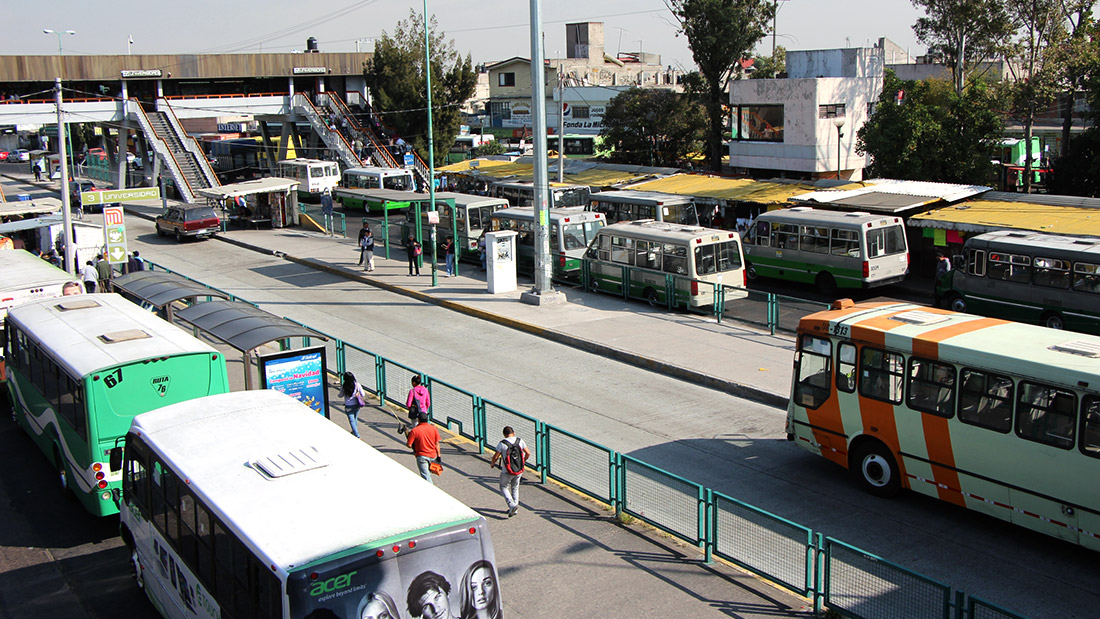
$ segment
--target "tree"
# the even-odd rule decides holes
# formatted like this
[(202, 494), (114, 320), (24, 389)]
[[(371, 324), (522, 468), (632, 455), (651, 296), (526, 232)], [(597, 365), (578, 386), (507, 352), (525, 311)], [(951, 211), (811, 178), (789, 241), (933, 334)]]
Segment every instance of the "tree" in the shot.
[(1049, 182), (1049, 191), (1056, 194), (1100, 197), (1100, 129), (1093, 127), (1073, 138), (1067, 153), (1056, 161)]
[[(972, 84), (962, 96), (955, 93), (951, 85), (941, 80), (905, 81), (898, 79), (892, 71), (886, 71), (882, 93), (871, 117), (857, 133), (857, 153), (872, 156), (867, 176), (875, 177), (971, 184), (985, 184), (994, 175), (988, 145), (1000, 135), (1003, 125), (993, 93), (983, 83)], [(899, 91), (904, 93), (901, 103), (896, 102)]]
[(755, 56), (753, 65), (754, 71), (749, 75), (750, 79), (767, 79), (776, 78), (786, 71), (786, 49), (782, 46), (778, 46), (775, 50), (774, 55), (762, 56)]
[(687, 157), (700, 151), (707, 124), (704, 107), (692, 98), (669, 90), (632, 88), (621, 93), (609, 101), (604, 114), (601, 136), (615, 147), (611, 159), (618, 162), (642, 165), (674, 166)]
[[(395, 26), (392, 36), (385, 32), (376, 42), (373, 59), (366, 64), (364, 74), (373, 98), (376, 112), (383, 115), (384, 122), (421, 153), (427, 155), (427, 95), (424, 71), (424, 18), (411, 9), (409, 17)], [(433, 15), (429, 27), (431, 59), (432, 108), (434, 151), (440, 161), (448, 153), (459, 131), (461, 120), (459, 109), (462, 103), (474, 95), (477, 77), (469, 54), (463, 59), (455, 49), (453, 40), (445, 40)]]
[(728, 85), (741, 59), (745, 58), (770, 29), (775, 6), (771, 0), (664, 0), (679, 24), (679, 32), (685, 34), (695, 62), (703, 79), (703, 99), (709, 123), (706, 138), (706, 157), (710, 168), (717, 172), (721, 169), (725, 112), (723, 104), (728, 101)]
[(1013, 30), (1005, 5), (1005, 0), (911, 0), (914, 6), (923, 9), (927, 16), (919, 19), (913, 29), (919, 41), (929, 46), (930, 53), (941, 54), (952, 70), (955, 93), (961, 95), (971, 72), (982, 61), (1003, 55), (1008, 46)]
[(1053, 68), (1062, 103), (1063, 120), (1061, 156), (1067, 156), (1070, 148), (1074, 103), (1077, 93), (1085, 87), (1091, 75), (1097, 73), (1100, 68), (1100, 29), (1095, 21), (1089, 18), (1097, 0), (1062, 0), (1064, 13), (1068, 24), (1069, 35), (1059, 43), (1052, 46), (1048, 53), (1048, 59)]

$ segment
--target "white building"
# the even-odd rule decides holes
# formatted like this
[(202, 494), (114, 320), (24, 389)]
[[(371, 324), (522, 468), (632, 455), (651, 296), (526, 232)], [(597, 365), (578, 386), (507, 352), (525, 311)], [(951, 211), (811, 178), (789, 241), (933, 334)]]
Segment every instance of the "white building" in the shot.
[(755, 176), (764, 175), (807, 179), (834, 178), (861, 180), (868, 160), (855, 152), (856, 133), (868, 119), (871, 107), (880, 95), (883, 77), (884, 53), (895, 59), (905, 52), (886, 39), (881, 39), (875, 47), (825, 50), (791, 51), (787, 53), (787, 77), (775, 79), (742, 79), (731, 82), (732, 138), (729, 146), (730, 166), (734, 171)]

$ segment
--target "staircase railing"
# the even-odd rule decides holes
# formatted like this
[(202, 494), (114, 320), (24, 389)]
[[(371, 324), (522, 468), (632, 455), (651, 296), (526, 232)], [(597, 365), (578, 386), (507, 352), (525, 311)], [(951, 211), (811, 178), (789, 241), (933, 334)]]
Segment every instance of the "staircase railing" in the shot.
[[(413, 167), (427, 187), (426, 183), (430, 176), (428, 167), (424, 161), (416, 151), (409, 149), (413, 156)], [(380, 141), (376, 139), (373, 130), (364, 130), (364, 132), (369, 134), (376, 148), (376, 152), (380, 151), (384, 153), (384, 157), (390, 162), (391, 167), (400, 168), (404, 167), (404, 162), (397, 162), (385, 147), (379, 145)], [(369, 114), (374, 124), (380, 127), (387, 127), (371, 108)], [(338, 105), (343, 105), (343, 111), (348, 109), (339, 98), (328, 93), (324, 93), (329, 101), (338, 102)], [(356, 120), (356, 125), (362, 127)]]
[(326, 92), (318, 95), (319, 101), (323, 101), (338, 117), (346, 119), (351, 129), (361, 135), (371, 144), (373, 153), (372, 158), (381, 167), (397, 168), (401, 167), (371, 129), (363, 127), (351, 112), (347, 106), (339, 97)]
[(187, 178), (182, 172), (182, 168), (164, 139), (155, 130), (140, 103), (136, 98), (126, 100), (126, 116), (136, 119), (146, 137), (151, 145), (156, 156), (160, 157), (176, 185), (182, 199), (187, 203), (195, 203), (196, 195)]
[(355, 167), (360, 167), (364, 164), (358, 155), (340, 132), (329, 128), (308, 96), (295, 92), (293, 100), (293, 112), (304, 115), (309, 121), (325, 143), (326, 147), (337, 152), (338, 156), (346, 162)]
[(221, 185), (205, 154), (196, 140), (188, 135), (178, 120), (168, 101), (164, 98), (156, 100), (157, 110), (164, 113), (166, 118), (183, 147), (194, 156), (195, 160), (209, 187), (216, 187)]

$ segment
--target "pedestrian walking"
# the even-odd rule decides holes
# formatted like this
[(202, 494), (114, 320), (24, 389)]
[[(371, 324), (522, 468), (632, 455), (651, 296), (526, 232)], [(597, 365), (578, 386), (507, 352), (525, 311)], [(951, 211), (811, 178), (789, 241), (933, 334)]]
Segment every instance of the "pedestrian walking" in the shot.
[(414, 235), (410, 233), (406, 242), (406, 250), (408, 259), (409, 271), (409, 276), (419, 276), (420, 272), (419, 259), (422, 252), (422, 247), (416, 240)]
[(127, 269), (128, 273), (133, 273), (146, 270), (144, 260), (139, 256), (139, 251), (135, 250), (127, 261)]
[(113, 269), (110, 263), (103, 254), (98, 254), (95, 266), (98, 276), (98, 290), (101, 292), (109, 292), (109, 283), (113, 277)]
[(32, 165), (36, 183), (42, 181), (42, 164), (41, 166), (42, 159), (40, 159), (35, 162), (33, 166)]
[(499, 484), (500, 490), (504, 497), (508, 508), (507, 514), (509, 518), (515, 515), (519, 507), (519, 489), (526, 461), (530, 456), (530, 452), (523, 440), (515, 436), (513, 428), (506, 425), (503, 429), (503, 438), (498, 444), (489, 466), (493, 467), (499, 465), (501, 469)]
[(81, 272), (83, 282), (87, 293), (92, 293), (96, 292), (98, 276), (98, 272), (95, 266), (91, 260), (88, 260), (83, 268)]
[(418, 424), (407, 433), (407, 445), (411, 448), (416, 459), (418, 469), (421, 476), (430, 483), (434, 483), (431, 478), (429, 466), (432, 461), (441, 462), (441, 454), (439, 446), (440, 438), (438, 431), (430, 421), (427, 413), (422, 411), (417, 418)]
[(486, 262), (487, 258), (486, 243), (486, 237), (484, 233), (478, 238), (478, 249), (482, 271), (486, 271)]
[(359, 237), (358, 241), (360, 249), (360, 255), (359, 264), (364, 266), (365, 271), (374, 271), (374, 238), (372, 232), (366, 219), (364, 219), (362, 228), (359, 233)]
[(333, 205), (331, 190), (326, 190), (321, 193), (320, 199), (323, 221), (324, 231), (330, 236), (334, 236)]
[(357, 427), (359, 409), (366, 405), (366, 398), (365, 393), (362, 387), (355, 377), (353, 373), (349, 371), (344, 373), (340, 392), (344, 400), (344, 411), (348, 418), (351, 433), (358, 439), (360, 436)]
[(453, 277), (455, 273), (455, 266), (456, 250), (453, 237), (448, 237), (444, 242), (444, 249), (446, 264), (446, 277)]
[(952, 270), (952, 265), (948, 257), (941, 253), (937, 253), (937, 260), (935, 276), (932, 285), (932, 292), (935, 305), (939, 305), (940, 298), (938, 293), (940, 281)]
[(412, 387), (408, 393), (406, 403), (409, 419), (415, 422), (421, 413), (426, 414), (430, 411), (431, 401), (430, 393), (427, 388), (423, 386), (420, 376), (414, 375), (411, 380)]

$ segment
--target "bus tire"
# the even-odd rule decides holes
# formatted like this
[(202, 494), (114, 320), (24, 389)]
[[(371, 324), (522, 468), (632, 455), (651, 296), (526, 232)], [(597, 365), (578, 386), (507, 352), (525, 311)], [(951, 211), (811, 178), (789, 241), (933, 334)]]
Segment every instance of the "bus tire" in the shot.
[(749, 281), (755, 281), (759, 277), (755, 268), (755, 266), (750, 263), (747, 267), (746, 272), (746, 276)]
[(1042, 320), (1043, 325), (1050, 329), (1065, 330), (1065, 323), (1063, 317), (1059, 314), (1055, 312), (1049, 312), (1044, 314)]
[(837, 289), (836, 282), (832, 275), (827, 272), (823, 271), (818, 273), (815, 279), (815, 285), (822, 294), (829, 295), (834, 295)]
[(948, 299), (948, 308), (953, 311), (961, 313), (965, 313), (967, 310), (967, 302), (963, 297), (957, 294), (952, 294)]
[(658, 307), (662, 305), (660, 302), (659, 297), (655, 290), (651, 288), (647, 288), (643, 294), (645, 299), (651, 307)]
[(870, 494), (881, 497), (890, 497), (895, 496), (901, 491), (901, 476), (899, 468), (894, 457), (884, 444), (876, 440), (869, 440), (858, 446), (852, 454), (850, 462), (850, 469), (854, 472), (861, 487)]
[(126, 547), (130, 554), (130, 562), (131, 574), (133, 577), (136, 585), (139, 590), (144, 591), (144, 578), (143, 571), (140, 560), (132, 534), (128, 529), (124, 529), (122, 533), (122, 538)]

